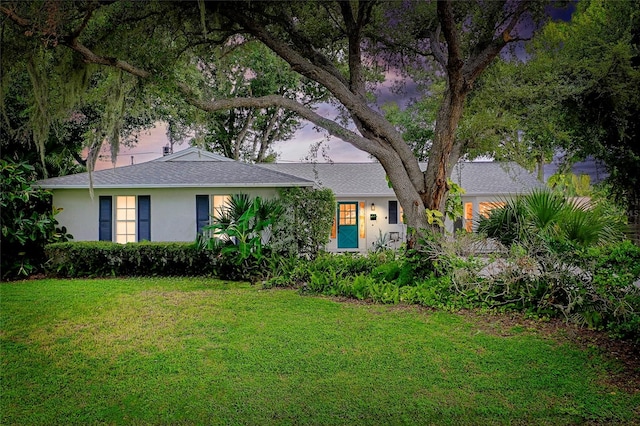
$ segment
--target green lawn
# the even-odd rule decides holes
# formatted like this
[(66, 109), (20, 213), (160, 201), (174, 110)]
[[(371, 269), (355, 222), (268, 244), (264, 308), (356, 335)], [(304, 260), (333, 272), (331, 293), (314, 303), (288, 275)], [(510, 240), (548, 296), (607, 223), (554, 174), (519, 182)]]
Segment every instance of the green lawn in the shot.
[(46, 280), (0, 284), (1, 424), (12, 424), (402, 424), (558, 424), (595, 423), (634, 424), (640, 414), (640, 394), (630, 395), (603, 384), (607, 372), (582, 351), (517, 326), (503, 337), (463, 316), (440, 312), (432, 313), (415, 309), (337, 302), (330, 299), (300, 296), (291, 290), (265, 290), (247, 285), (206, 279), (116, 279), (108, 280)]

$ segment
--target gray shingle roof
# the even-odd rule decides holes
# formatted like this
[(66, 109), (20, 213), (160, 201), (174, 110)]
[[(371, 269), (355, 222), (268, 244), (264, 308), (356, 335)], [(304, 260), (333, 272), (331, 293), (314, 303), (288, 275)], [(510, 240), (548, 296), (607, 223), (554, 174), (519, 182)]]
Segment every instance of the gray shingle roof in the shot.
[[(271, 187), (312, 186), (313, 182), (275, 170), (270, 170), (253, 165), (234, 161), (179, 160), (170, 162), (162, 158), (157, 160), (134, 165), (93, 172), (93, 188), (155, 188), (190, 187)], [(89, 173), (84, 173), (47, 179), (38, 182), (41, 187), (50, 189), (63, 188), (89, 188)]]
[[(318, 186), (331, 188), (337, 196), (394, 196), (393, 190), (388, 187), (384, 170), (379, 163), (277, 163), (259, 165), (270, 170), (278, 171), (315, 181)], [(452, 180), (462, 186), (466, 191), (468, 195), (502, 195), (522, 193), (541, 186), (534, 175), (515, 163), (479, 162), (466, 162), (457, 164), (454, 168), (452, 175)], [(421, 164), (423, 171), (427, 164)]]
[[(155, 188), (190, 187), (269, 187), (310, 186), (314, 183), (319, 186), (332, 189), (337, 196), (373, 196), (394, 197), (394, 192), (387, 184), (385, 171), (379, 163), (280, 163), (255, 165), (238, 162), (193, 147), (146, 163), (93, 172), (93, 188)], [(456, 164), (451, 179), (462, 186), (469, 195), (502, 195), (526, 192), (541, 185), (533, 175), (515, 163), (469, 162)], [(38, 181), (43, 188), (89, 188), (89, 173), (81, 173)], [(421, 164), (423, 170), (427, 164)]]

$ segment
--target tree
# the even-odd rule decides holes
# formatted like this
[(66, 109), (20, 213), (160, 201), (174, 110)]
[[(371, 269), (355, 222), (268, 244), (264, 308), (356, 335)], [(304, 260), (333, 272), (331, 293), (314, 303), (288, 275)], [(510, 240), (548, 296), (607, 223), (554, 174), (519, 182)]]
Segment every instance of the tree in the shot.
[[(91, 3), (91, 7), (66, 14), (54, 31), (37, 24), (40, 20), (24, 15), (29, 12), (19, 5), (0, 6), (0, 11), (16, 25), (46, 40), (55, 39), (57, 46), (70, 48), (86, 62), (114, 67), (141, 78), (175, 85), (191, 105), (209, 112), (239, 108), (283, 108), (291, 111), (376, 158), (384, 168), (403, 207), (407, 223), (416, 230), (430, 228), (424, 210), (443, 211), (448, 190), (447, 181), (453, 166), (467, 148), (455, 135), (465, 102), (479, 76), (508, 44), (520, 40), (520, 22), (540, 18), (545, 5), (541, 2), (455, 2), (442, 0), (438, 2), (286, 2), (238, 2), (158, 3), (132, 4), (123, 1), (107, 5)], [(291, 69), (325, 89), (358, 131), (351, 130), (345, 123), (324, 117), (296, 99), (276, 94), (218, 99), (203, 99), (201, 91), (194, 85), (199, 63), (194, 46), (218, 46), (248, 39), (258, 40), (288, 64)], [(441, 72), (446, 82), (437, 114), (427, 170), (422, 172), (415, 156), (394, 125), (382, 116), (369, 97), (371, 83), (381, 79), (381, 64), (407, 59), (424, 71), (425, 77)], [(170, 65), (189, 63), (193, 65), (187, 73), (171, 79)], [(153, 35), (131, 44), (131, 29)], [(193, 56), (175, 56), (188, 50)]]
[(640, 111), (640, 3), (627, 0), (613, 2), (595, 0), (579, 2), (570, 22), (549, 22), (529, 48), (530, 60), (520, 64), (500, 64), (485, 82), (494, 93), (500, 91), (505, 101), (499, 110), (517, 117), (517, 124), (526, 138), (518, 148), (519, 152), (553, 152), (554, 148), (564, 150), (569, 161), (582, 159), (591, 156), (603, 162), (608, 170), (610, 187), (616, 196), (627, 205), (629, 222), (635, 227), (635, 239), (640, 242), (640, 183), (637, 172), (640, 168), (640, 146), (638, 142), (638, 119)]

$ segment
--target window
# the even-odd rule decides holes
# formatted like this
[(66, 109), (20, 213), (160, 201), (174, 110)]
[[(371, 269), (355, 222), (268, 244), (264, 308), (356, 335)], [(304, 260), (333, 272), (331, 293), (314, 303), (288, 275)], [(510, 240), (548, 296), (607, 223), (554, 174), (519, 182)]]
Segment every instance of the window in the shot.
[(213, 212), (212, 216), (215, 218), (220, 218), (223, 213), (229, 208), (228, 203), (230, 199), (230, 195), (214, 195), (210, 198), (212, 198), (212, 212)]
[(99, 196), (99, 241), (112, 241), (112, 196)]
[(397, 224), (398, 222), (398, 202), (395, 200), (390, 200), (388, 203), (388, 223), (391, 224)]
[(196, 229), (197, 233), (201, 233), (204, 226), (209, 225), (209, 199), (208, 195), (196, 195)]
[(129, 242), (136, 242), (136, 196), (116, 196), (116, 242), (123, 244)]
[(473, 203), (467, 201), (464, 205), (464, 226), (466, 231), (468, 232), (472, 232), (473, 230)]
[(114, 214), (113, 197), (109, 196), (99, 196), (99, 240), (104, 241), (113, 241), (114, 229), (115, 228), (115, 241), (121, 244), (151, 239), (151, 215), (150, 196), (145, 195), (141, 196), (115, 196), (115, 227), (114, 225)]
[(339, 209), (339, 225), (357, 225), (357, 218), (356, 214), (357, 208), (357, 204), (353, 203), (354, 204), (340, 204)]
[(483, 216), (484, 217), (488, 217), (489, 214), (493, 209), (505, 206), (505, 202), (480, 202), (479, 205), (479, 215)]

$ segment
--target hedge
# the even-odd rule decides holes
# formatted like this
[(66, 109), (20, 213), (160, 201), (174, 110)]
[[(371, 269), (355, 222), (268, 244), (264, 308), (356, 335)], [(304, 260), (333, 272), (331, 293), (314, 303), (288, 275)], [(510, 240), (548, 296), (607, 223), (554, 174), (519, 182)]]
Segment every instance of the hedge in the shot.
[(170, 242), (146, 242), (122, 244), (100, 241), (102, 242), (70, 242), (49, 244), (45, 248), (45, 253), (48, 259), (46, 266), (46, 275), (61, 277), (101, 277), (124, 276), (216, 276), (219, 265), (219, 260), (216, 254), (210, 251), (199, 250), (194, 243)]

